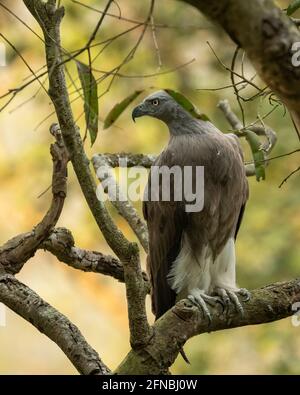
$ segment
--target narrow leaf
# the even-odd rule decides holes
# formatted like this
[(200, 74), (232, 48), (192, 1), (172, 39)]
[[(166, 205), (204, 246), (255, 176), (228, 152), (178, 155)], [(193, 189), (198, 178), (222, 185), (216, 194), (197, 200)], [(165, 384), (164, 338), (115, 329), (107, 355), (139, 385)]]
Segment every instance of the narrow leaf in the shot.
[(256, 180), (260, 182), (260, 179), (264, 180), (265, 178), (265, 171), (264, 160), (265, 160), (263, 152), (261, 149), (261, 144), (259, 139), (257, 135), (253, 132), (247, 129), (246, 134), (246, 139), (251, 149), (255, 167)]
[(296, 0), (292, 1), (289, 5), (287, 9), (287, 15), (291, 15), (300, 8), (300, 0)]
[(191, 102), (182, 94), (173, 90), (169, 89), (165, 89), (165, 93), (166, 92), (180, 105), (195, 118), (200, 119), (204, 121), (210, 121), (208, 116), (202, 113), (199, 113), (199, 110), (194, 106), (192, 102)]
[(98, 93), (97, 84), (95, 79), (89, 66), (88, 66), (78, 61), (76, 62), (81, 85), (83, 90), (84, 102), (84, 109), (86, 122), (86, 126), (89, 131), (91, 141), (91, 145), (93, 145), (97, 137), (98, 131), (98, 117), (99, 113), (98, 102)]
[(119, 103), (115, 104), (114, 106), (105, 118), (104, 123), (103, 129), (106, 129), (111, 126), (124, 111), (143, 91), (144, 90), (137, 90), (130, 95), (124, 99)]

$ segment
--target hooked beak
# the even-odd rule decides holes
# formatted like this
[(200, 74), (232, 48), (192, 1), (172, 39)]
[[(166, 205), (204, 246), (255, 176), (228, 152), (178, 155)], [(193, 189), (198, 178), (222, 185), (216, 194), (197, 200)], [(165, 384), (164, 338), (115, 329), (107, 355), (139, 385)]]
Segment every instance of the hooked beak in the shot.
[(135, 123), (135, 119), (144, 115), (145, 115), (145, 110), (144, 105), (142, 102), (141, 104), (134, 108), (134, 110), (132, 112), (132, 118)]

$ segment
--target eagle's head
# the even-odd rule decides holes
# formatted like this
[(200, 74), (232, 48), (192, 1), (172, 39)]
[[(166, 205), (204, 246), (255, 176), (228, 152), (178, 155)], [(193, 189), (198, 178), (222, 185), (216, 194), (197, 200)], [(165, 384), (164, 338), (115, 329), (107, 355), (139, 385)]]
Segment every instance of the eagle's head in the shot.
[(179, 111), (184, 111), (178, 103), (165, 91), (161, 90), (154, 93), (145, 98), (142, 103), (135, 107), (132, 113), (132, 117), (135, 122), (136, 118), (146, 115), (156, 118), (163, 121), (167, 124), (173, 120), (176, 116)]

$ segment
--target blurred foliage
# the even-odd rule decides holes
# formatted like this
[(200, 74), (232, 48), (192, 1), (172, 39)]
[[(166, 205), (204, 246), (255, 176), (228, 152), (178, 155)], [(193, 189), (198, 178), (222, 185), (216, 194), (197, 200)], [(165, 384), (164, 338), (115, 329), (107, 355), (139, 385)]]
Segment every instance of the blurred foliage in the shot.
[[(194, 62), (173, 72), (145, 78), (125, 78), (116, 76), (110, 86), (111, 76), (99, 84), (99, 120), (103, 120), (113, 105), (135, 90), (169, 88), (185, 93), (224, 133), (230, 129), (217, 106), (219, 99), (228, 99), (235, 112), (240, 115), (233, 89), (206, 91), (198, 88), (217, 88), (231, 84), (230, 77), (214, 56), (206, 43), (208, 41), (225, 64), (230, 66), (235, 46), (219, 28), (213, 26), (194, 9), (180, 2), (169, 0), (157, 3), (154, 22), (170, 26), (155, 29), (163, 67), (158, 71), (158, 59), (150, 27), (133, 59), (120, 70), (121, 75), (138, 76), (170, 70), (195, 58)], [(42, 216), (49, 204), (50, 194), (36, 197), (51, 184), (51, 161), (48, 147), (52, 140), (48, 128), (55, 118), (48, 96), (35, 83), (19, 94), (6, 110), (0, 114), (1, 143), (0, 148), (0, 243), (4, 242), (15, 234), (29, 230)], [(237, 244), (237, 272), (239, 285), (251, 289), (273, 282), (294, 278), (299, 275), (300, 239), (299, 172), (279, 189), (280, 181), (299, 165), (299, 155), (295, 154), (271, 161), (266, 171), (266, 180), (259, 183), (254, 178), (250, 179), (250, 198)], [(71, 319), (75, 323), (108, 365), (114, 369), (129, 349), (128, 325), (124, 286), (109, 278), (75, 271), (59, 262), (48, 253), (39, 252), (24, 268), (18, 277)], [(175, 373), (197, 374), (206, 373), (300, 373), (300, 327), (293, 327), (290, 318), (270, 324), (207, 334), (191, 339), (185, 347), (192, 364), (187, 366), (179, 356), (172, 370)], [(7, 326), (0, 329), (0, 373), (75, 373), (74, 369), (57, 346), (12, 312), (7, 311)], [(92, 149), (86, 144), (87, 153), (124, 151), (158, 153), (169, 139), (166, 126), (148, 117), (132, 124), (130, 106), (110, 128), (104, 131), (101, 122), (98, 137)], [(92, 219), (70, 166), (67, 202), (59, 224), (71, 229), (79, 246), (104, 252), (110, 252)], [(65, 0), (66, 14), (62, 28), (62, 45), (69, 51), (80, 48), (85, 44), (99, 17), (97, 13)], [(12, 41), (32, 67), (37, 70), (44, 66), (44, 44), (24, 26), (4, 10), (0, 9), (1, 30)], [(98, 55), (93, 72), (96, 79), (103, 77), (103, 71), (109, 71), (118, 65), (133, 47), (141, 32), (142, 26), (115, 40), (100, 53), (103, 46), (93, 47), (91, 57)], [(288, 114), (280, 106), (264, 121), (278, 132), (278, 142), (272, 154), (276, 156), (299, 147), (299, 142)], [(0, 68), (1, 94), (23, 83), (29, 73), (24, 64), (11, 49), (7, 48), (7, 67)], [(69, 86), (74, 114), (84, 135), (85, 129), (82, 98), (77, 99), (80, 83), (75, 62), (67, 64), (69, 84), (71, 76), (78, 89)], [(106, 17), (95, 42), (103, 41), (135, 25), (116, 18)], [(146, 18), (150, 2), (126, 0), (119, 3), (124, 17), (142, 21)], [(246, 123), (254, 122), (258, 113), (261, 117), (273, 108), (267, 98), (244, 103)], [(1, 1), (40, 34), (39, 29), (20, 0)], [(124, 221), (112, 211), (120, 227), (130, 239), (134, 237)], [(106, 1), (89, 0), (83, 2), (103, 10)], [(245, 58), (244, 70), (251, 77), (255, 72)], [(248, 144), (243, 142), (246, 160), (252, 160)], [(253, 94), (253, 90), (248, 88), (241, 92), (246, 96)], [(287, 8), (289, 1), (280, 1), (281, 8)], [(112, 4), (111, 12), (118, 15), (118, 8)], [(84, 53), (78, 60), (89, 63)], [(265, 86), (256, 76), (255, 81), (260, 87)]]

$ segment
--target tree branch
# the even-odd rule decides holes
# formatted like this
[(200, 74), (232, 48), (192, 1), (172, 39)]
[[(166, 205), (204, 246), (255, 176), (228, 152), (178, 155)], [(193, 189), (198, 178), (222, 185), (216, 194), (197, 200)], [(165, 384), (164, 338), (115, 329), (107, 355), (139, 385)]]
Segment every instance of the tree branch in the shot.
[(300, 67), (294, 67), (292, 63), (292, 45), (296, 42), (300, 42), (300, 33), (296, 25), (276, 6), (272, 0), (252, 0), (250, 3), (243, 0), (180, 0), (194, 6), (215, 22), (222, 26), (237, 45), (244, 49), (248, 57), (260, 76), (274, 93), (278, 95), (286, 105), (295, 119), (297, 125), (299, 126), (300, 122)]
[[(65, 143), (74, 169), (84, 195), (92, 213), (108, 244), (124, 264), (124, 275), (128, 300), (128, 310), (132, 344), (136, 346), (148, 340), (151, 332), (146, 316), (145, 303), (146, 291), (141, 270), (137, 245), (128, 241), (113, 221), (105, 207), (103, 202), (99, 201), (96, 194), (96, 184), (89, 167), (89, 162), (86, 156), (79, 131), (75, 123), (70, 104), (65, 78), (62, 60), (60, 36), (60, 24), (64, 14), (64, 7), (56, 8), (54, 1), (45, 3), (40, 0), (22, 0), (40, 25), (44, 34), (47, 64), (49, 79), (49, 94), (54, 105)], [(137, 43), (136, 48), (140, 42), (144, 33), (144, 30)], [(151, 13), (155, 3), (151, 0)], [(139, 317), (139, 324), (135, 317)]]
[(139, 250), (137, 245), (132, 243), (132, 250), (130, 260), (124, 262), (124, 276), (125, 280), (129, 322), (130, 334), (130, 344), (134, 350), (144, 347), (150, 340), (153, 334), (152, 329), (148, 323), (145, 304), (145, 298), (150, 289), (150, 283), (144, 281), (143, 274), (140, 267)]
[(78, 269), (87, 272), (93, 272), (111, 276), (119, 281), (124, 282), (124, 271), (122, 263), (117, 259), (109, 255), (105, 255), (99, 252), (86, 250), (79, 248), (75, 246), (73, 237), (70, 231), (65, 228), (56, 228), (51, 234), (48, 239), (43, 242), (39, 247), (50, 252), (61, 261), (76, 269)]
[(70, 231), (64, 228), (56, 228), (49, 238), (40, 247), (49, 251), (61, 261), (72, 267), (85, 271), (94, 272), (112, 276), (122, 282), (126, 281), (126, 287), (129, 319), (131, 334), (131, 346), (135, 349), (147, 344), (152, 333), (147, 320), (145, 306), (145, 298), (150, 289), (150, 285), (146, 273), (142, 272), (139, 261), (139, 252), (136, 244), (131, 244), (135, 249), (131, 254), (131, 259), (123, 264), (118, 260), (110, 256), (94, 251), (83, 250), (74, 246), (74, 240)]
[(91, 211), (108, 244), (121, 260), (128, 259), (128, 251), (130, 247), (130, 243), (119, 230), (106, 209), (103, 203), (99, 201), (96, 195), (96, 184), (89, 167), (89, 161), (85, 153), (81, 137), (78, 128), (75, 123), (71, 107), (67, 89), (62, 61), (60, 33), (60, 24), (64, 14), (64, 7), (56, 8), (55, 4), (45, 3), (39, 0), (23, 0), (28, 9), (38, 22), (43, 31), (44, 35), (46, 54), (47, 66), (49, 77), (49, 94), (54, 105), (57, 116), (61, 129), (64, 141), (66, 146), (74, 169), (83, 193)]
[(96, 374), (108, 374), (110, 371), (106, 365), (102, 362), (97, 353), (86, 341), (77, 327), (73, 324), (63, 315), (37, 295), (34, 291), (19, 281), (13, 275), (2, 273), (0, 276), (0, 301), (29, 322), (58, 345), (66, 355), (78, 371), (79, 373), (87, 375)]
[(288, 282), (277, 283), (258, 289), (251, 291), (251, 299), (247, 302), (242, 302), (244, 313), (243, 317), (235, 311), (231, 311), (229, 317), (216, 308), (210, 308), (212, 319), (211, 325), (206, 319), (204, 320), (199, 310), (187, 300), (182, 300), (167, 312), (154, 324), (153, 329), (154, 334), (148, 345), (139, 351), (131, 350), (125, 359), (116, 370), (115, 373), (120, 374), (165, 374), (170, 366), (172, 365), (180, 350), (188, 339), (192, 337), (203, 333), (249, 325), (261, 324), (279, 320), (294, 314), (296, 309), (293, 304), (300, 301), (300, 279), (296, 279)]
[(68, 155), (63, 142), (58, 126), (54, 124), (51, 126), (50, 131), (56, 139), (56, 143), (51, 145), (50, 150), (52, 156), (53, 162), (52, 189), (52, 200), (50, 208), (40, 223), (33, 228), (30, 232), (24, 233), (14, 237), (5, 243), (0, 249), (0, 263), (7, 272), (14, 274), (20, 271), (26, 261), (33, 256), (40, 245), (50, 235), (58, 220), (62, 211), (66, 195), (67, 183), (67, 171)]
[(142, 166), (146, 168), (150, 168), (153, 164), (158, 155), (150, 154), (135, 154), (123, 152), (118, 153), (111, 153), (95, 154), (93, 157), (93, 162), (98, 163), (98, 157), (104, 156), (106, 161), (107, 165), (113, 168), (121, 167), (124, 162), (128, 168), (133, 167)]
[(93, 155), (92, 161), (98, 178), (102, 185), (104, 190), (108, 195), (110, 201), (117, 210), (118, 212), (127, 222), (136, 235), (145, 251), (148, 252), (148, 233), (147, 226), (143, 220), (142, 220), (137, 211), (130, 201), (128, 201), (127, 197), (120, 188), (118, 183), (115, 178), (110, 164), (110, 160), (106, 158), (105, 154)]
[[(267, 140), (261, 144), (260, 148), (264, 155), (264, 167), (268, 166), (268, 156), (274, 147), (277, 141), (277, 136), (275, 131), (265, 124), (259, 125), (252, 124), (247, 126), (243, 126), (236, 114), (232, 111), (230, 106), (228, 100), (222, 100), (218, 102), (218, 107), (223, 113), (228, 122), (234, 130), (234, 133), (239, 137), (245, 137), (247, 129), (252, 131), (259, 136), (264, 136)], [(245, 164), (246, 175), (247, 177), (256, 175), (255, 166), (254, 162), (249, 164)]]

